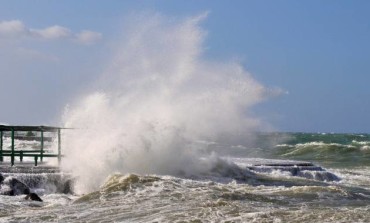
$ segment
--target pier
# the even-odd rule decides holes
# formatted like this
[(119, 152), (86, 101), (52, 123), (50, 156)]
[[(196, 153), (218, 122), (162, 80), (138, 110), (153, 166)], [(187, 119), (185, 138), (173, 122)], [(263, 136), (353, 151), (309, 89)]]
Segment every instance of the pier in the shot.
[[(46, 126), (20, 126), (0, 125), (0, 164), (3, 165), (5, 164), (4, 157), (10, 157), (10, 165), (13, 166), (15, 165), (15, 158), (19, 158), (19, 162), (23, 165), (29, 165), (29, 162), (23, 162), (23, 157), (33, 157), (33, 166), (38, 166), (38, 161), (43, 162), (44, 158), (58, 158), (58, 164), (60, 164), (63, 156), (61, 150), (61, 130), (65, 128), (60, 127)], [(38, 149), (32, 148), (21, 148), (23, 149), (16, 148), (14, 140), (16, 139), (40, 141), (40, 145)], [(58, 148), (57, 149), (57, 153), (53, 153), (45, 149), (44, 142), (49, 141), (53, 137), (47, 136), (45, 138), (44, 133), (52, 134), (56, 135)], [(10, 148), (4, 149), (4, 136), (10, 137), (11, 143)], [(19, 137), (18, 132), (27, 133), (20, 136)], [(39, 136), (35, 136), (34, 132), (40, 135)]]

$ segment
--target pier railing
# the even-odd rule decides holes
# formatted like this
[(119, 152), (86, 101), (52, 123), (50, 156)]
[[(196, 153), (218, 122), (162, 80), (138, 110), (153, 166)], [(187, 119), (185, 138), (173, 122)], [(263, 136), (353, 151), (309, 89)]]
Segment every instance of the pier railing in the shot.
[[(16, 126), (0, 125), (0, 162), (3, 163), (4, 161), (4, 157), (10, 157), (11, 166), (14, 166), (16, 157), (19, 157), (19, 161), (22, 162), (24, 157), (33, 157), (35, 166), (39, 165), (38, 164), (38, 160), (43, 163), (43, 158), (49, 157), (53, 157), (58, 158), (58, 164), (60, 164), (62, 156), (61, 149), (61, 129), (64, 129), (59, 127), (45, 126)], [(44, 134), (46, 132), (57, 133), (58, 153), (52, 153), (46, 150), (44, 144), (45, 139)], [(40, 149), (23, 149), (15, 148), (15, 142), (14, 144), (15, 137), (22, 140), (33, 139), (38, 139), (35, 141), (40, 141)], [(24, 135), (19, 137), (14, 134), (17, 132), (25, 132), (29, 133), (38, 132), (40, 133), (40, 137), (36, 137)], [(3, 148), (5, 133), (7, 133), (11, 140), (10, 149), (5, 149)], [(46, 138), (49, 140), (49, 137)]]

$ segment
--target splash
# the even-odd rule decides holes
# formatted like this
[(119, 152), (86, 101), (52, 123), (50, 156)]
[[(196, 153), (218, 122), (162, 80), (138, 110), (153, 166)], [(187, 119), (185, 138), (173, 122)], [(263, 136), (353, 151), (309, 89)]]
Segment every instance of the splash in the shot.
[(77, 192), (93, 191), (102, 184), (107, 176), (115, 172), (146, 174), (195, 174), (210, 170), (218, 158), (214, 155), (204, 154), (199, 141), (217, 141), (226, 136), (235, 137), (242, 137), (247, 133), (258, 129), (262, 125), (260, 120), (251, 114), (251, 108), (269, 95), (269, 91), (258, 82), (236, 62), (216, 62), (205, 59), (202, 54), (206, 33), (199, 25), (206, 15), (206, 14), (179, 20), (166, 18), (160, 15), (140, 16), (131, 20), (124, 31), (124, 35), (110, 66), (98, 81), (99, 89), (88, 94), (69, 108), (64, 117), (65, 127), (78, 127), (79, 129), (67, 133), (67, 145), (64, 145), (66, 157), (63, 167), (72, 171), (78, 177)]

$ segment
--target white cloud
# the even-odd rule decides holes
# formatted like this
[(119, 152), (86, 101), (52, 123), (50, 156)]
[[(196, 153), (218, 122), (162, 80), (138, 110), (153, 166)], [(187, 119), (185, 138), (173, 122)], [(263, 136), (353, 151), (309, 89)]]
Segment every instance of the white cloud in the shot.
[(11, 20), (7, 21), (0, 21), (0, 38), (10, 38), (14, 39), (15, 38), (30, 37), (38, 39), (51, 40), (61, 39), (70, 40), (76, 40), (76, 42), (83, 44), (91, 44), (95, 43), (102, 38), (102, 34), (100, 33), (88, 30), (84, 30), (76, 33), (73, 33), (69, 28), (57, 25), (52, 26), (41, 29), (28, 28), (22, 21), (18, 20)]
[(87, 30), (84, 30), (77, 34), (76, 33), (76, 38), (77, 42), (84, 44), (92, 44), (98, 41), (102, 38), (102, 34), (100, 33)]
[(33, 34), (35, 36), (46, 39), (58, 39), (67, 38), (71, 36), (71, 30), (67, 28), (60, 26), (56, 25), (43, 29), (38, 29), (40, 30), (35, 29), (31, 29), (31, 34)]
[(21, 21), (17, 20), (12, 20), (10, 21), (4, 21), (0, 22), (0, 36), (11, 37), (20, 37), (27, 34), (27, 30), (25, 26)]

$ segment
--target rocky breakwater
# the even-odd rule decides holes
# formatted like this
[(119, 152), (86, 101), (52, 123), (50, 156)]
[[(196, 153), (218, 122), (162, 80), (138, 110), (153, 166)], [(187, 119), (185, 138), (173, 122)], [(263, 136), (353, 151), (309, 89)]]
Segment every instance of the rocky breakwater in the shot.
[(61, 172), (58, 168), (54, 167), (49, 167), (45, 166), (35, 167), (24, 166), (10, 167), (0, 166), (0, 195), (16, 196), (25, 195), (25, 199), (28, 199), (36, 201), (42, 202), (42, 196), (46, 194), (59, 193), (69, 194), (73, 194), (73, 179), (70, 174)]

